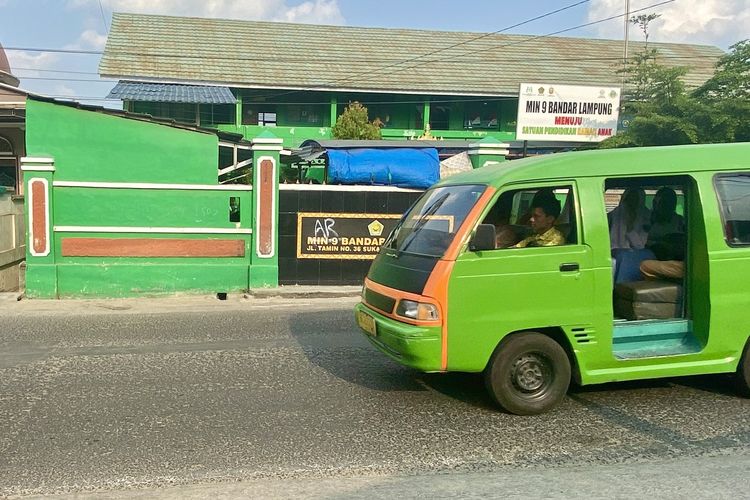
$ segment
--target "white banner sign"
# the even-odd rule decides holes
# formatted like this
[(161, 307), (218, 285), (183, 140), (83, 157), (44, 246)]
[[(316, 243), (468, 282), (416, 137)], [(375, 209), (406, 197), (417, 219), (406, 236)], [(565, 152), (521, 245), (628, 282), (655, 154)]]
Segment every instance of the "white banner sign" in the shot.
[(556, 85), (537, 83), (522, 83), (520, 87), (516, 137), (517, 140), (583, 142), (599, 142), (616, 134), (620, 102), (620, 88)]

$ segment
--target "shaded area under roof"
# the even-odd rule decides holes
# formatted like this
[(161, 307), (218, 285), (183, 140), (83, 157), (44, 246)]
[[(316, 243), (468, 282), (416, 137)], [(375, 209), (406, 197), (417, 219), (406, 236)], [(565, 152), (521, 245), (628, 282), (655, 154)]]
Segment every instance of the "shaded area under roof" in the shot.
[[(329, 150), (380, 149), (397, 149), (401, 148), (418, 149), (435, 148), (442, 159), (470, 150), (480, 140), (324, 140), (308, 139), (301, 144), (299, 148), (291, 149), (287, 154), (282, 153), (281, 161), (287, 164), (311, 161), (325, 156)], [(590, 147), (589, 143), (553, 141), (501, 141), (496, 142), (507, 144), (509, 152), (508, 157), (521, 157), (525, 148), (529, 155), (575, 150), (584, 147)]]
[(236, 100), (228, 87), (218, 86), (183, 85), (121, 81), (111, 90), (107, 97), (124, 100), (156, 102), (165, 102), (203, 104), (235, 104)]
[(448, 156), (468, 150), (469, 145), (477, 141), (451, 140), (323, 140), (307, 139), (298, 148), (292, 149), (288, 155), (282, 155), (281, 161), (285, 163), (295, 163), (301, 161), (310, 161), (318, 158), (326, 154), (328, 150), (380, 149), (428, 149), (433, 148), (437, 150), (441, 156)]
[[(413, 94), (517, 96), (520, 82), (542, 82), (550, 84), (620, 86), (623, 77), (616, 70), (622, 66), (623, 42), (619, 40), (500, 34), (485, 34), (479, 38), (477, 33), (302, 24), (114, 13), (111, 29), (99, 68), (100, 75), (126, 80), (211, 84), (239, 87), (311, 90), (395, 92)], [(647, 47), (659, 50), (659, 62), (669, 67), (684, 66), (689, 69), (683, 80), (690, 89), (700, 85), (713, 75), (715, 62), (725, 53), (715, 46), (650, 42)], [(644, 51), (644, 43), (630, 41), (630, 55)], [(403, 61), (435, 52), (435, 54), (407, 63)]]

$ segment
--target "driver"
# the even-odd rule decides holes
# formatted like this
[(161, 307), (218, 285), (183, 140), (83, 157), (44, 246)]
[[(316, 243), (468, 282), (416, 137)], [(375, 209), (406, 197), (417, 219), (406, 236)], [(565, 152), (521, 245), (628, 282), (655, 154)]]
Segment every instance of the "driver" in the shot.
[(532, 203), (532, 208), (530, 222), (534, 234), (524, 239), (514, 246), (520, 248), (532, 246), (556, 246), (565, 244), (565, 238), (561, 232), (553, 226), (560, 214), (561, 208), (559, 200), (553, 197), (544, 197)]

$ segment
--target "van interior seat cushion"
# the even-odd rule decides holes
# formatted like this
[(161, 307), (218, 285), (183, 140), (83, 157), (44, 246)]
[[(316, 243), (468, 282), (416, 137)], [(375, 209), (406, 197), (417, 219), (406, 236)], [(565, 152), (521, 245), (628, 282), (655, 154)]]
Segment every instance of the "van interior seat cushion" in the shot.
[(682, 309), (682, 286), (677, 283), (665, 281), (637, 281), (616, 284), (614, 292), (614, 312), (616, 317), (624, 318), (629, 320), (664, 319), (680, 317)]
[(632, 301), (645, 302), (657, 302), (676, 303), (682, 300), (682, 287), (679, 283), (657, 280), (643, 280), (638, 281), (619, 283), (615, 286), (615, 297), (621, 299)]

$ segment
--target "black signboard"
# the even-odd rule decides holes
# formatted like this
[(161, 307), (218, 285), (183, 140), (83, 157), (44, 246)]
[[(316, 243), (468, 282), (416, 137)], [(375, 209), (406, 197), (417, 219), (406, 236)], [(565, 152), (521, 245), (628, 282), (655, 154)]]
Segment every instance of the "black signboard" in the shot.
[(303, 259), (374, 259), (389, 234), (395, 227), (401, 217), (399, 214), (313, 213), (299, 212), (298, 216), (297, 231), (297, 257)]

